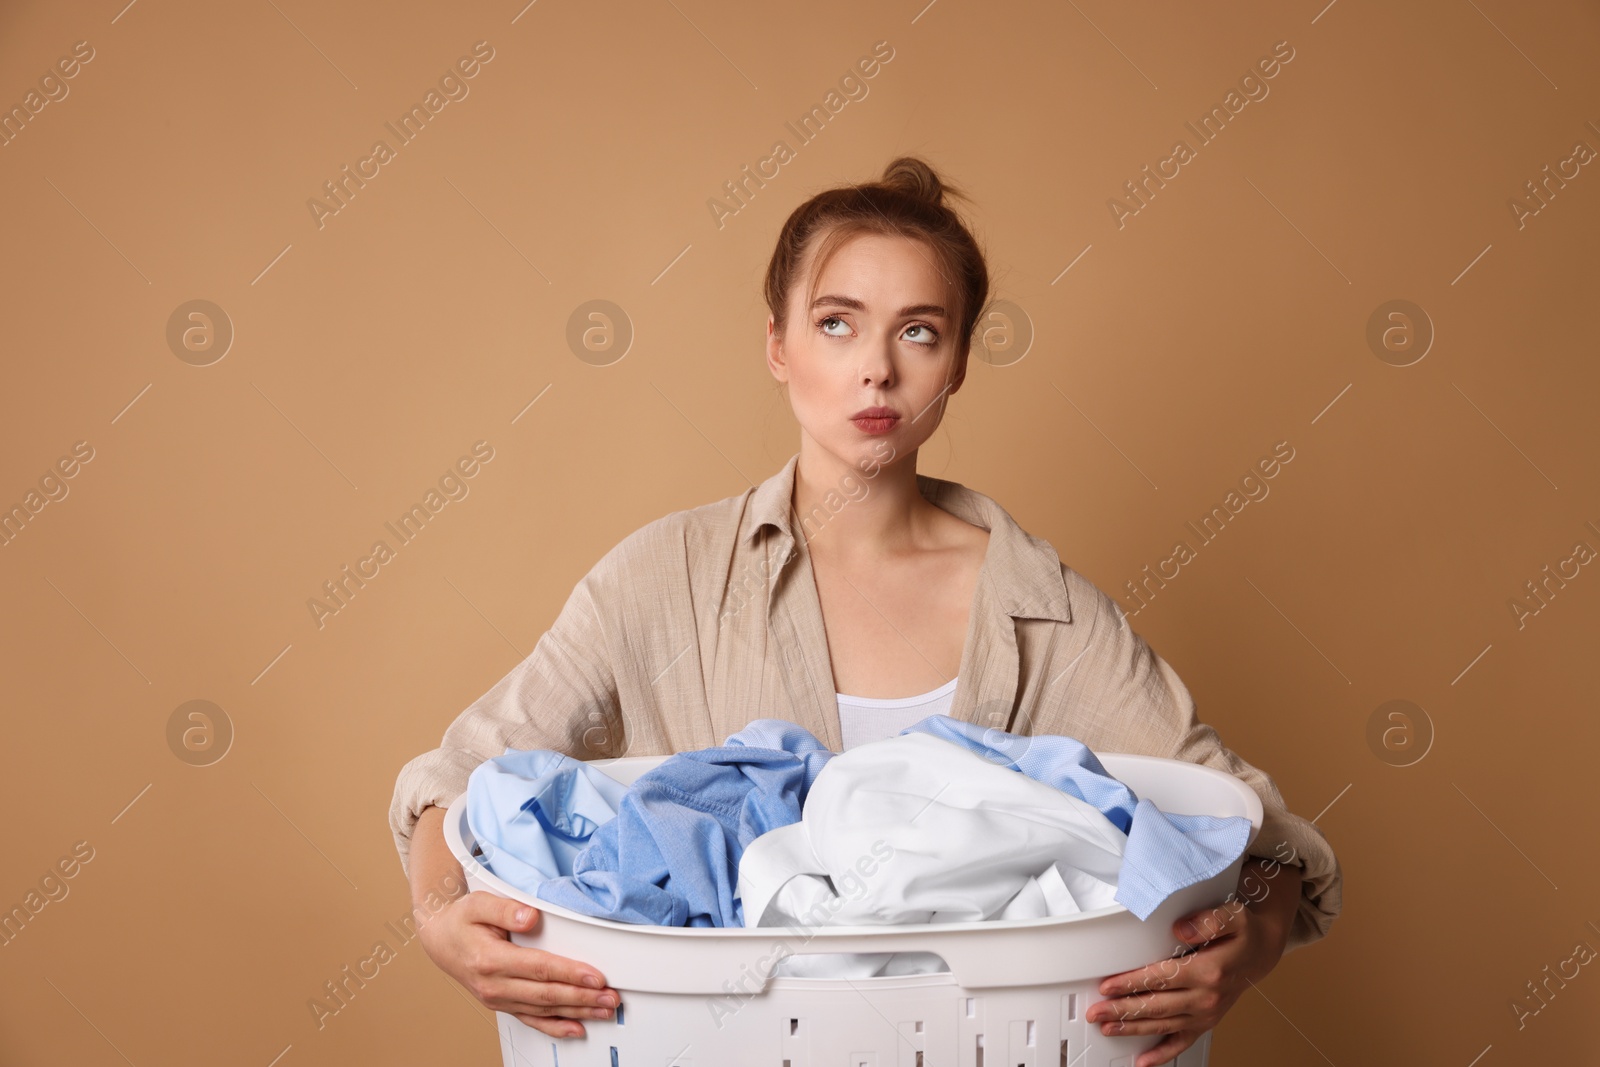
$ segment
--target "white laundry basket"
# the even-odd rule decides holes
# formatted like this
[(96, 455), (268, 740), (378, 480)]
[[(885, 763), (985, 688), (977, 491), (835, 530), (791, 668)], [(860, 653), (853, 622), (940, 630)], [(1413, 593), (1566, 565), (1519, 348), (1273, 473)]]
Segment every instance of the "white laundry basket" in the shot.
[[(469, 887), (526, 902), (543, 912), (534, 934), (511, 933), (512, 941), (592, 964), (619, 994), (621, 1005), (613, 1019), (584, 1019), (585, 1037), (553, 1038), (504, 1013), (497, 1013), (505, 1067), (1133, 1067), (1136, 1055), (1161, 1041), (1161, 1035), (1106, 1036), (1083, 1013), (1098, 1000), (1100, 979), (1172, 956), (1179, 944), (1170, 927), (1184, 913), (1223, 903), (1237, 885), (1244, 855), (1219, 875), (1176, 892), (1144, 922), (1119, 905), (1068, 916), (1024, 920), (873, 926), (829, 926), (812, 929), (647, 926), (589, 917), (548, 903), (503, 882), (478, 862), (463, 793), (446, 811), (445, 838), (463, 868)], [(1249, 817), (1252, 843), (1262, 824), (1262, 805), (1253, 790), (1230, 774), (1192, 763), (1139, 755), (1097, 753), (1107, 772), (1167, 813)], [(949, 972), (841, 980), (767, 975), (785, 953), (934, 952), (946, 962)], [(668, 757), (654, 756), (592, 761), (627, 784)], [(1174, 1061), (1176, 1067), (1206, 1067), (1209, 1032)]]

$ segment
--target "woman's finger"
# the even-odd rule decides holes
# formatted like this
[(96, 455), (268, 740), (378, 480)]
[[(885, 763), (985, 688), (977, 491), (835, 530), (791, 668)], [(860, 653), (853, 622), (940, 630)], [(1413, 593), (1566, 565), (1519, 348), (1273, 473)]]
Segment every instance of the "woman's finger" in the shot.
[(561, 983), (530, 980), (514, 976), (501, 975), (487, 978), (480, 987), (485, 1004), (493, 1000), (510, 1007), (498, 1007), (497, 1010), (518, 1010), (534, 1014), (563, 1015), (574, 1018), (608, 1018), (615, 1008), (618, 997), (614, 991), (593, 990)]
[(1199, 1027), (1202, 1023), (1196, 1016), (1185, 1013), (1153, 1017), (1113, 1018), (1100, 1024), (1100, 1032), (1107, 1036), (1126, 1036), (1152, 1034), (1166, 1034)]
[(1203, 1031), (1184, 1030), (1168, 1034), (1156, 1045), (1137, 1056), (1134, 1067), (1159, 1067), (1172, 1062), (1181, 1053), (1195, 1043)]
[(1134, 993), (1193, 988), (1197, 983), (1191, 972), (1192, 962), (1197, 957), (1194, 952), (1185, 955), (1158, 961), (1137, 969), (1109, 976), (1101, 980), (1097, 990), (1104, 996), (1111, 997)]
[(582, 1036), (586, 1031), (580, 1023), (565, 1019), (549, 1017), (543, 1017), (514, 1013), (510, 1013), (521, 1022), (549, 1036), (561, 1038)]
[(490, 976), (499, 976), (560, 985), (578, 993), (587, 994), (588, 1000), (575, 999), (570, 1002), (598, 1004), (597, 996), (605, 992), (616, 993), (605, 988), (603, 978), (589, 965), (539, 949), (515, 945), (508, 941), (493, 939), (481, 946), (477, 961), (481, 973)]
[(614, 1009), (594, 1009), (563, 1005), (559, 1006), (530, 1005), (525, 1002), (490, 996), (482, 1001), (490, 1009), (522, 1017), (546, 1018), (553, 1021), (578, 1022), (589, 1020), (608, 1020), (614, 1015)]
[(472, 892), (456, 902), (455, 907), (461, 908), (470, 921), (494, 927), (501, 931), (531, 932), (538, 924), (542, 914), (540, 910), (509, 898), (501, 897), (481, 890)]
[(1198, 1009), (1199, 993), (1191, 991), (1136, 994), (1098, 1002), (1090, 1006), (1085, 1017), (1091, 1023), (1173, 1018), (1189, 1015)]

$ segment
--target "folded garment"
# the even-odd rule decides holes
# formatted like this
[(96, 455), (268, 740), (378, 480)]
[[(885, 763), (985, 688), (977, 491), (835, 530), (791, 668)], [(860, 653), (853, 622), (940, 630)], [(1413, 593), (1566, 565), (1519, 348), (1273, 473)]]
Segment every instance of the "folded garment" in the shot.
[(1128, 836), (1114, 900), (1143, 920), (1176, 891), (1212, 877), (1231, 865), (1245, 850), (1252, 825), (1247, 817), (1166, 813), (1110, 775), (1092, 751), (1078, 740), (1062, 735), (1018, 735), (937, 714), (908, 727), (902, 734), (925, 732), (964, 747), (1001, 767), (1008, 767), (1093, 804)]
[(747, 925), (833, 926), (955, 922), (1043, 917), (1092, 910), (1112, 904), (1127, 836), (1088, 801), (1008, 768), (930, 733), (907, 731), (895, 737), (860, 745), (828, 761), (809, 792), (799, 821), (759, 837), (746, 848), (737, 881)]
[(768, 831), (798, 821), (807, 790), (833, 754), (805, 728), (786, 720), (758, 719), (728, 738), (724, 745), (672, 755), (619, 793), (591, 776), (577, 774), (554, 753), (514, 753), (484, 763), (469, 776), (468, 821), (495, 875), (543, 900), (583, 914), (625, 922), (672, 926), (743, 926), (741, 903), (735, 892), (738, 865), (746, 845)]

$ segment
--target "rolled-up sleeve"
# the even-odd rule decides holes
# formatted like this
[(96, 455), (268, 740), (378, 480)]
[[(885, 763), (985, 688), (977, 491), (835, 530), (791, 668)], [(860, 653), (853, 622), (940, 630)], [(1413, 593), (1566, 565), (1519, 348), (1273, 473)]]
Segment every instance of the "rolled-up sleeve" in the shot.
[(1319, 827), (1289, 811), (1274, 779), (1224, 746), (1215, 730), (1198, 718), (1194, 701), (1178, 674), (1129, 624), (1119, 605), (1085, 578), (1063, 565), (1072, 605), (1071, 636), (1062, 642), (1065, 657), (1054, 668), (1059, 672), (1075, 657), (1082, 658), (1062, 675), (1065, 689), (1046, 704), (1056, 711), (1053, 729), (1040, 724), (1041, 732), (1073, 733), (1092, 748), (1145, 754), (1202, 764), (1235, 775), (1257, 792), (1263, 807), (1263, 824), (1248, 854), (1302, 867), (1301, 896), (1285, 952), (1323, 938), (1341, 909), (1342, 873), (1335, 853)]
[(579, 581), (549, 630), (541, 636), (532, 652), (485, 693), (462, 711), (445, 731), (440, 746), (408, 761), (398, 774), (388, 817), (403, 870), (409, 879), (409, 847), (420, 814), (431, 805), (446, 807), (466, 789), (470, 773), (485, 760), (502, 755), (508, 747), (549, 749), (585, 760), (612, 755), (620, 728), (618, 689), (600, 609), (605, 602), (600, 575), (615, 557), (609, 555)]

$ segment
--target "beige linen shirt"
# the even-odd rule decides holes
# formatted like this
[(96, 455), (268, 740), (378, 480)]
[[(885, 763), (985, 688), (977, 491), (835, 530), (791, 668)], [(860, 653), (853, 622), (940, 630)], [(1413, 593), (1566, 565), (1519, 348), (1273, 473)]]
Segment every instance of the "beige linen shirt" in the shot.
[[(446, 806), (465, 790), (472, 769), (509, 748), (555, 750), (580, 759), (668, 754), (716, 745), (757, 717), (784, 718), (803, 725), (832, 750), (841, 751), (841, 730), (831, 663), (807, 541), (866, 484), (860, 477), (803, 517), (792, 512), (797, 453), (776, 474), (740, 494), (659, 518), (624, 538), (583, 577), (531, 654), (460, 714), (444, 733), (441, 746), (407, 762), (398, 777), (388, 818), (408, 877), (410, 840), (419, 815), (428, 805)], [(917, 474), (918, 488), (930, 503), (991, 532), (971, 610), (950, 716), (1020, 734), (1068, 734), (1098, 752), (1138, 753), (1196, 762), (1236, 775), (1260, 795), (1265, 821), (1249, 853), (1303, 866), (1302, 895), (1288, 941), (1288, 951), (1324, 936), (1341, 908), (1342, 870), (1319, 828), (1288, 811), (1274, 780), (1224, 747), (1214, 729), (1198, 720), (1193, 699), (1174, 670), (1129, 626), (1119, 604), (1061, 561), (1050, 544), (1027, 533), (991, 498), (955, 482)]]

